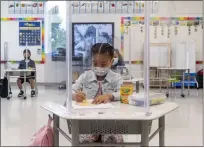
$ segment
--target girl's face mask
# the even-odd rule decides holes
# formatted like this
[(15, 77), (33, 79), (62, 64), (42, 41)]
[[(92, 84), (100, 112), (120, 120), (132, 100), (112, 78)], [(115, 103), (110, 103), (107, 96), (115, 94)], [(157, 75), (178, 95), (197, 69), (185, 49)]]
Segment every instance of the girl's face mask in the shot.
[(103, 76), (107, 75), (111, 68), (112, 63), (111, 65), (111, 63), (114, 61), (111, 61), (110, 64), (107, 64), (110, 66), (104, 67), (93, 66), (93, 68), (92, 69), (96, 76)]
[(107, 75), (108, 71), (109, 73), (110, 67), (103, 67), (105, 68), (99, 67), (93, 67), (92, 69), (96, 76), (103, 76)]

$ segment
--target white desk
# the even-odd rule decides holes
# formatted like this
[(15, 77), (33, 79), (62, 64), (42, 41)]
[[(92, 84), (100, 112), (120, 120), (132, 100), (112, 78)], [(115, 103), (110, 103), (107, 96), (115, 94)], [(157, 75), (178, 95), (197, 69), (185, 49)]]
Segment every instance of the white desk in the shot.
[[(137, 145), (145, 146), (149, 146), (149, 141), (156, 136), (155, 135), (159, 133), (159, 146), (165, 146), (164, 142), (165, 136), (164, 132), (165, 130), (165, 115), (178, 108), (178, 105), (175, 103), (167, 102), (163, 104), (155, 106), (151, 106), (150, 110), (152, 114), (149, 116), (145, 115), (144, 108), (118, 103), (120, 102), (111, 102), (116, 107), (113, 109), (89, 109), (73, 110), (70, 114), (66, 112), (66, 108), (64, 106), (50, 102), (43, 104), (45, 105), (40, 106), (53, 114), (54, 142), (54, 146), (59, 146), (59, 132), (72, 143), (72, 146), (139, 146)], [(111, 144), (107, 144), (95, 143), (85, 144), (79, 143), (79, 134), (136, 134), (141, 134), (141, 143), (133, 143)], [(69, 123), (71, 123), (71, 128), (70, 126), (72, 138), (69, 137), (59, 126), (59, 118), (63, 118)], [(151, 128), (149, 124), (152, 120), (156, 120), (157, 118), (159, 121), (158, 129), (149, 137), (150, 132), (150, 128)]]
[[(184, 97), (185, 97), (184, 92), (183, 94), (184, 88), (184, 83), (186, 70), (188, 74), (188, 95), (190, 95), (190, 84), (189, 86), (190, 82), (190, 69), (188, 68), (158, 68), (159, 71), (165, 70), (168, 71), (168, 75), (169, 75), (169, 71), (182, 71), (183, 73), (182, 80), (183, 80), (181, 92), (181, 96)], [(167, 97), (169, 93), (169, 89), (167, 88), (168, 89), (167, 93)]]
[[(36, 70), (34, 69), (6, 69), (5, 71), (7, 79), (8, 79), (8, 95), (10, 95), (6, 98), (9, 99), (11, 98), (11, 94), (12, 94), (10, 90), (10, 77), (14, 77), (18, 76), (17, 77), (21, 76), (22, 72), (23, 73), (24, 81), (24, 99), (28, 98), (27, 97), (26, 92), (26, 77), (29, 72), (34, 72), (35, 74), (34, 76), (35, 80), (35, 85), (36, 95), (38, 92), (36, 83), (37, 79), (36, 81)], [(11, 73), (15, 73), (16, 76), (11, 76)]]

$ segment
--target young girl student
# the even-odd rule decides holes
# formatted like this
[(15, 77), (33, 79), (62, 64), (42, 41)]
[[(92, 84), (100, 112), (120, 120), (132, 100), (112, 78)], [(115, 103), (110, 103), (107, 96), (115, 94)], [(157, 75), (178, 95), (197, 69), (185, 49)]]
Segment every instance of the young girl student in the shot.
[[(93, 99), (93, 104), (107, 103), (108, 102), (112, 101), (116, 101), (120, 99), (120, 94), (119, 92), (122, 81), (121, 82), (121, 77), (116, 73), (115, 73), (109, 69), (111, 68), (113, 62), (114, 52), (114, 47), (107, 43), (98, 43), (94, 45), (93, 45), (91, 49), (92, 55), (92, 70), (84, 72), (78, 79), (74, 85), (73, 83), (72, 90), (73, 99), (77, 102), (81, 102), (86, 99)], [(85, 142), (91, 143), (95, 142), (112, 143), (122, 143), (123, 141), (122, 135), (80, 135), (80, 139), (79, 137), (81, 143), (87, 143)]]

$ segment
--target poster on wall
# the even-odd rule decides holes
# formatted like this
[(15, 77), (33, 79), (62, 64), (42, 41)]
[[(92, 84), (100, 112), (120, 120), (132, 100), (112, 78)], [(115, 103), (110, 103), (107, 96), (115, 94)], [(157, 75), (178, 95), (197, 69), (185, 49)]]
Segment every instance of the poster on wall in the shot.
[(108, 2), (110, 3), (110, 13), (115, 13), (116, 11), (116, 1), (112, 1)]
[(36, 2), (32, 2), (32, 8), (33, 14), (38, 14), (38, 3)]
[(27, 12), (27, 14), (33, 14), (33, 10), (32, 3), (28, 2), (27, 2), (26, 6)]
[(37, 46), (41, 45), (41, 26), (40, 22), (19, 22), (19, 45), (22, 46), (26, 46), (26, 42), (27, 44), (27, 46)]
[(73, 38), (73, 56), (82, 57), (83, 57), (84, 61), (84, 64), (88, 66), (91, 66), (91, 47), (96, 43), (108, 43), (112, 45), (113, 45), (114, 27), (114, 23), (73, 23), (73, 30), (72, 34)]
[(38, 13), (40, 14), (44, 14), (44, 3), (42, 2), (38, 2)]
[(128, 1), (128, 13), (134, 13), (134, 1)]
[(80, 2), (78, 1), (73, 1), (72, 4), (72, 12), (75, 13), (79, 13), (79, 6)]
[(26, 6), (26, 2), (25, 1), (21, 1), (21, 14), (26, 14), (27, 13)]
[(91, 6), (92, 6), (90, 2), (86, 2), (86, 13), (91, 13)]
[(84, 1), (80, 1), (79, 3), (80, 9), (80, 13), (85, 13), (86, 11), (86, 3), (88, 2)]
[(20, 11), (21, 3), (18, 1), (13, 2), (15, 3), (14, 7), (15, 5), (14, 10), (15, 8), (15, 14), (20, 14)]
[(122, 1), (116, 1), (115, 3), (116, 13), (121, 13), (122, 9), (121, 11), (122, 7)]
[(98, 13), (104, 13), (104, 1), (98, 1), (98, 5), (97, 3), (98, 7)]
[(15, 5), (14, 1), (8, 1), (8, 13), (10, 14), (14, 14), (15, 12), (15, 8), (14, 10)]
[(129, 5), (129, 1), (121, 1), (121, 13), (127, 13), (128, 11)]
[(89, 3), (91, 3), (91, 13), (98, 13), (98, 2), (97, 1), (93, 1)]
[(108, 1), (104, 1), (104, 13), (110, 13), (110, 2)]

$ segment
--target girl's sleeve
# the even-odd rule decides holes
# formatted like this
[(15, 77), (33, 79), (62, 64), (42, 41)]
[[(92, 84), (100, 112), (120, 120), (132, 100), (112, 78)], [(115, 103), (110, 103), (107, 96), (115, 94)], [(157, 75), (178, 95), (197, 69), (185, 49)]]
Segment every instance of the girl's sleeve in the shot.
[(114, 98), (114, 100), (120, 100), (120, 88), (122, 84), (122, 78), (120, 78), (116, 83), (115, 90), (116, 91), (112, 93), (112, 94)]
[(72, 86), (72, 93), (76, 93), (78, 91), (83, 89), (83, 83), (85, 75), (85, 73), (84, 73), (82, 74), (81, 74), (74, 84)]

